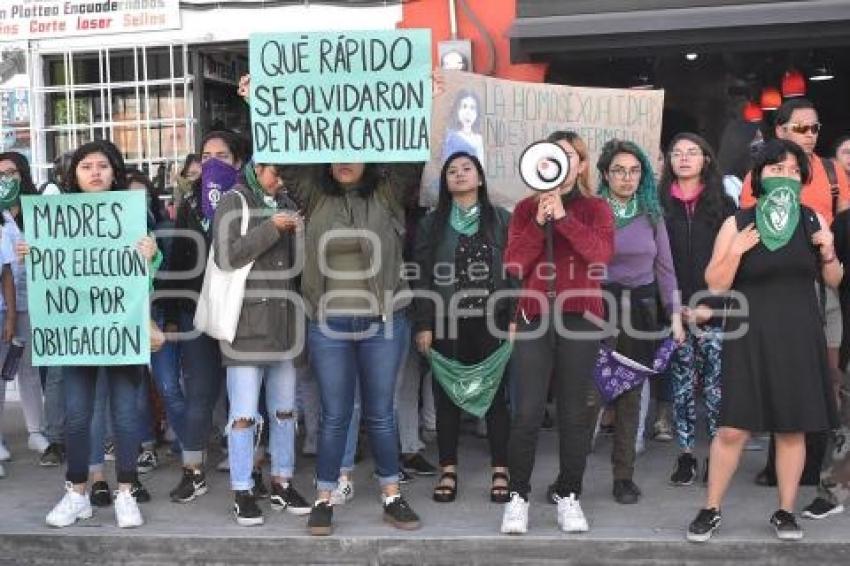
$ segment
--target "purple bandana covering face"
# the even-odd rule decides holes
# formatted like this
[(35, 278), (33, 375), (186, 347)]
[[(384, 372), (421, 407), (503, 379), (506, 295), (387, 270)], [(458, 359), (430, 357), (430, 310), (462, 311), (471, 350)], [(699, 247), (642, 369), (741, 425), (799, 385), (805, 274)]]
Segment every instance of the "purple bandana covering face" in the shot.
[(222, 196), (234, 186), (237, 180), (238, 170), (230, 165), (218, 159), (212, 158), (202, 163), (201, 184), (201, 206), (202, 212), (206, 220), (212, 221), (217, 205)]

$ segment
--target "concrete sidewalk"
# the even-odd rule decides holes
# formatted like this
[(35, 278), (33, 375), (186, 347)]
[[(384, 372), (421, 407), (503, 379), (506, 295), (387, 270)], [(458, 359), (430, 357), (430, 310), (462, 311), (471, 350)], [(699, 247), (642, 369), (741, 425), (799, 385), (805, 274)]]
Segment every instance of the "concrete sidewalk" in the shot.
[[(335, 510), (335, 535), (324, 540), (306, 536), (306, 518), (276, 513), (262, 502), (266, 525), (250, 528), (237, 526), (230, 514), (231, 497), (227, 474), (209, 470), (210, 493), (192, 504), (180, 505), (168, 501), (167, 493), (179, 482), (180, 466), (160, 449), (161, 467), (142, 477), (154, 500), (141, 508), (147, 524), (136, 530), (117, 529), (112, 508), (96, 509), (94, 518), (65, 529), (50, 529), (43, 518), (62, 495), (63, 469), (38, 467), (36, 455), (28, 451), (19, 408), (11, 404), (4, 417), (4, 438), (14, 458), (5, 464), (7, 477), (0, 481), (0, 564), (188, 563), (253, 564), (263, 563), (390, 564), (632, 563), (637, 564), (733, 563), (768, 564), (850, 564), (850, 513), (816, 522), (800, 520), (807, 534), (801, 543), (779, 543), (767, 522), (776, 505), (776, 490), (754, 486), (751, 480), (764, 462), (765, 451), (747, 453), (725, 504), (722, 530), (706, 545), (691, 545), (684, 540), (686, 526), (703, 502), (704, 486), (673, 487), (666, 484), (676, 455), (675, 445), (647, 442), (647, 451), (638, 459), (635, 479), (645, 495), (637, 505), (623, 507), (612, 500), (611, 492), (610, 439), (601, 437), (590, 459), (582, 502), (592, 530), (585, 535), (566, 535), (557, 530), (555, 507), (544, 502), (546, 485), (554, 478), (557, 462), (556, 433), (542, 431), (533, 483), (530, 530), (525, 537), (500, 536), (501, 506), (488, 502), (489, 470), (486, 441), (468, 435), (461, 438), (459, 497), (455, 504), (434, 504), (430, 494), (436, 479), (421, 477), (404, 487), (405, 495), (422, 518), (423, 528), (415, 533), (398, 531), (382, 523), (377, 484), (371, 477), (372, 467), (368, 457), (356, 468), (354, 501)], [(310, 501), (314, 459), (299, 458), (296, 487)], [(801, 488), (800, 508), (813, 498), (814, 487)], [(110, 485), (114, 488), (113, 469), (109, 466)], [(432, 446), (428, 458), (437, 460)]]

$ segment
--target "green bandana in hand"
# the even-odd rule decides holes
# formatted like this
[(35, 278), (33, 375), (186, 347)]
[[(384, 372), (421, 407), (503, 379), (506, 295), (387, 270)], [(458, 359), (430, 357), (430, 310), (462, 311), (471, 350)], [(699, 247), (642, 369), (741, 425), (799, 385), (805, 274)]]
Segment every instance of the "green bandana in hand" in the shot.
[(20, 195), (20, 182), (17, 178), (11, 177), (0, 178), (0, 210), (5, 210), (17, 203)]
[(800, 220), (800, 202), (801, 182), (795, 179), (780, 177), (763, 178), (761, 182), (762, 194), (759, 198), (756, 205), (756, 227), (762, 242), (768, 250), (774, 251), (786, 245), (791, 238)]

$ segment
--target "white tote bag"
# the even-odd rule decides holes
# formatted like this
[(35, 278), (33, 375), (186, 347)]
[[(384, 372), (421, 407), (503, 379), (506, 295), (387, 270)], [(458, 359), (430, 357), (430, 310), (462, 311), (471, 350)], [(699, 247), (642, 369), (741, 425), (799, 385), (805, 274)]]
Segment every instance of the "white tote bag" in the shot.
[[(247, 277), (253, 266), (252, 262), (238, 269), (230, 271), (223, 270), (215, 264), (213, 247), (211, 244), (202, 287), (193, 321), (196, 328), (214, 338), (232, 343), (235, 337), (243, 301)], [(244, 195), (234, 190), (242, 202), (241, 236), (247, 234), (250, 213)]]

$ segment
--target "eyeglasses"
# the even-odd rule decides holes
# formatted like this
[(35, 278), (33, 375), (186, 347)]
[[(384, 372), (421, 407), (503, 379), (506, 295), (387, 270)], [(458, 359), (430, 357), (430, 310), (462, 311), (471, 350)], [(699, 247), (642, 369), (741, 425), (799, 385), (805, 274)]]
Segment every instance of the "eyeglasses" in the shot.
[(609, 170), (609, 174), (618, 179), (622, 180), (631, 177), (636, 177), (640, 178), (643, 170), (639, 167), (632, 168), (627, 170), (627, 169), (620, 167), (616, 167)]
[(676, 160), (681, 160), (683, 157), (694, 158), (702, 157), (703, 153), (699, 148), (690, 148), (689, 150), (683, 151), (678, 150), (670, 152), (671, 159)]
[(807, 124), (789, 123), (784, 126), (786, 131), (790, 131), (797, 134), (805, 134), (810, 132), (814, 135), (818, 135), (822, 125), (818, 122), (816, 122), (812, 124)]

